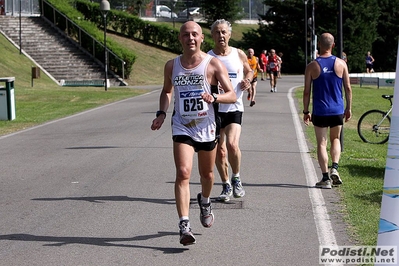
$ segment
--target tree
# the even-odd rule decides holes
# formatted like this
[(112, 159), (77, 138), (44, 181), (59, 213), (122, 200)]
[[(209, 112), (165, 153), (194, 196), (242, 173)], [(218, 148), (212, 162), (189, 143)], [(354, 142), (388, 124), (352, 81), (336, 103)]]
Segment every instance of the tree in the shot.
[[(305, 66), (305, 18), (305, 5), (303, 0), (267, 0), (263, 3), (271, 8), (265, 14), (259, 16), (267, 22), (266, 24), (259, 23), (259, 29), (251, 31), (245, 34), (240, 46), (248, 48), (252, 47), (258, 52), (264, 49), (269, 50), (272, 48), (279, 52), (284, 52), (284, 70), (289, 73), (303, 73)], [(377, 38), (377, 28), (380, 10), (377, 0), (346, 0), (343, 9), (343, 49), (348, 57), (348, 64), (351, 69), (356, 72), (360, 72), (364, 71), (364, 53), (371, 49), (373, 43)], [(315, 3), (315, 34), (318, 36), (324, 32), (329, 32), (337, 38), (337, 1), (333, 0), (316, 0)], [(311, 15), (312, 7), (312, 1), (309, 0), (307, 6), (308, 19)], [(311, 32), (308, 27), (308, 40), (310, 37)], [(383, 0), (388, 4), (390, 0)]]
[(373, 42), (377, 39), (378, 32), (377, 31), (377, 27), (379, 15), (379, 6), (377, 0), (368, 0), (364, 1), (347, 1), (343, 7), (343, 15), (344, 19), (343, 28), (343, 33), (344, 45), (343, 49), (348, 57), (348, 64), (350, 72), (365, 72), (365, 56), (367, 52), (371, 50)]
[(287, 0), (285, 1), (274, 0), (263, 2), (270, 7), (265, 15), (258, 14), (267, 23), (259, 23), (259, 29), (248, 32), (243, 34), (243, 39), (240, 46), (246, 49), (252, 47), (255, 51), (257, 55), (263, 50), (275, 49), (277, 53), (281, 51), (284, 55), (284, 71), (291, 73), (303, 73), (305, 65), (304, 64), (305, 59), (304, 50), (305, 35), (304, 28), (304, 6), (302, 1)]
[(396, 67), (396, 61), (398, 46), (398, 38), (399, 30), (398, 32), (399, 18), (399, 0), (380, 0), (379, 3), (380, 10), (380, 15), (378, 20), (377, 29), (378, 35), (377, 40), (373, 43), (371, 51), (375, 60), (375, 71), (395, 71)]
[(204, 17), (207, 22), (210, 26), (215, 20), (219, 19), (223, 19), (227, 20), (232, 23), (237, 20), (240, 20), (243, 16), (241, 5), (241, 0), (217, 0), (219, 1), (211, 0), (201, 0), (201, 6), (204, 11)]

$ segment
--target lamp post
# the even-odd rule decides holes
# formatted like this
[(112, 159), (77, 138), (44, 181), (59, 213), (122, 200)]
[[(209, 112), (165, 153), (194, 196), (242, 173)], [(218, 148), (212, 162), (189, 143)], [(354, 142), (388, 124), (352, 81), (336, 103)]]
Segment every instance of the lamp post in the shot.
[(105, 70), (105, 74), (104, 87), (106, 92), (107, 90), (108, 76), (108, 72), (107, 48), (106, 40), (107, 22), (107, 16), (108, 12), (110, 9), (110, 5), (108, 1), (106, 0), (102, 0), (100, 4), (100, 10), (103, 16), (104, 20), (104, 60)]
[(21, 55), (22, 53), (22, 24), (21, 15), (22, 9), (21, 4), (22, 6), (21, 0), (19, 2), (19, 49), (20, 47), (19, 51)]
[(338, 13), (337, 20), (337, 33), (338, 37), (337, 48), (338, 55), (342, 60), (343, 46), (343, 27), (342, 22), (343, 24), (342, 17), (342, 0), (337, 0), (337, 9)]
[(305, 5), (305, 67), (307, 66), (308, 62), (308, 45), (307, 47), (308, 43), (307, 38), (308, 38), (307, 25), (308, 21), (307, 23), (307, 4), (308, 0), (306, 0), (304, 1)]
[(172, 0), (172, 6), (173, 6), (171, 14), (172, 19), (173, 23), (173, 28), (175, 28), (175, 17), (173, 16), (174, 14), (175, 7), (177, 2), (179, 1), (177, 0)]
[(251, 1), (248, 1), (249, 7), (248, 5), (249, 12), (248, 10), (249, 14), (249, 19), (250, 21), (252, 17), (251, 16), (251, 8), (252, 10), (251, 3), (253, 1), (249, 0)]
[(316, 57), (316, 48), (317, 44), (316, 42), (315, 25), (315, 9), (314, 0), (312, 0), (312, 38), (313, 42), (312, 53), (312, 59), (315, 59)]
[(308, 25), (310, 29), (310, 45), (311, 61), (313, 58), (313, 26), (312, 17), (309, 17), (307, 21), (308, 23)]

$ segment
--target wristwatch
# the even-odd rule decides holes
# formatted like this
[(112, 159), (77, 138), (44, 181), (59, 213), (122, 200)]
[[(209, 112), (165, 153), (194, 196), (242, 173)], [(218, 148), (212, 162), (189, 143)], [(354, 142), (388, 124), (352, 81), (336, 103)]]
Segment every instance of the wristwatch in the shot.
[(166, 119), (166, 112), (165, 112), (161, 110), (160, 110), (156, 112), (156, 117), (158, 117), (163, 114), (163, 116), (164, 114)]
[(212, 93), (212, 95), (214, 99), (215, 103), (217, 101), (218, 95), (216, 93)]
[(303, 114), (307, 115), (311, 112), (308, 111), (303, 111)]

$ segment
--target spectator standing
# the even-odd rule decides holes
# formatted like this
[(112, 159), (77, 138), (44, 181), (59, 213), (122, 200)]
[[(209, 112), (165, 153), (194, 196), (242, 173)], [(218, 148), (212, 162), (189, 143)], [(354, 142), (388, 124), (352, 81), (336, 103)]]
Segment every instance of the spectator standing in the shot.
[(279, 52), (278, 55), (280, 58), (278, 73), (278, 78), (281, 78), (281, 74), (282, 64), (283, 63), (282, 59), (283, 53), (281, 52)]
[(348, 59), (347, 61), (347, 56), (345, 52), (342, 52), (342, 60), (344, 60), (347, 64)]
[[(180, 243), (184, 245), (194, 244), (196, 240), (191, 230), (189, 218), (190, 194), (190, 178), (193, 165), (193, 158), (196, 151), (198, 155), (198, 165), (202, 190), (197, 196), (197, 200), (200, 207), (200, 222), (205, 227), (212, 227), (214, 216), (211, 206), (210, 196), (214, 181), (214, 175), (213, 171), (215, 163), (217, 141), (218, 143), (219, 120), (217, 114), (218, 103), (236, 103), (236, 97), (226, 69), (221, 61), (201, 51), (201, 44), (204, 39), (201, 27), (193, 21), (188, 21), (181, 26), (178, 38), (184, 52), (179, 56), (166, 62), (164, 69), (164, 82), (159, 101), (159, 110), (156, 114), (156, 118), (152, 122), (151, 129), (156, 130), (160, 129), (166, 117), (166, 113), (170, 104), (174, 89), (174, 108), (172, 118), (173, 155), (176, 169), (175, 192), (176, 207), (179, 218)], [(218, 83), (222, 86), (224, 93), (218, 95)]]
[[(230, 23), (222, 18), (214, 22), (211, 27), (211, 32), (215, 45), (213, 49), (207, 53), (218, 58), (226, 67), (235, 92), (237, 96), (237, 101), (232, 104), (219, 104), (219, 114), (221, 118), (221, 122), (220, 137), (217, 149), (216, 164), (218, 171), (222, 181), (222, 191), (218, 199), (225, 202), (229, 201), (232, 194), (236, 198), (244, 197), (245, 193), (240, 177), (241, 157), (241, 151), (239, 147), (239, 143), (241, 132), (242, 119), (244, 110), (244, 105), (242, 100), (244, 91), (250, 89), (251, 85), (250, 82), (253, 78), (253, 72), (248, 63), (246, 54), (242, 50), (229, 46), (229, 41), (231, 37), (232, 28)], [(229, 163), (232, 171), (231, 183), (229, 179)]]
[(374, 72), (373, 65), (373, 64), (375, 60), (371, 54), (369, 50), (366, 55), (365, 61), (366, 63), (366, 72), (368, 73), (372, 73)]
[[(317, 142), (317, 155), (318, 161), (322, 174), (322, 179), (314, 185), (318, 188), (332, 189), (331, 183), (336, 186), (343, 184), (338, 172), (341, 149), (340, 135), (344, 120), (349, 121), (351, 117), (352, 93), (347, 65), (342, 59), (332, 55), (332, 50), (334, 47), (334, 37), (329, 33), (323, 33), (319, 39), (320, 56), (307, 65), (305, 72), (305, 86), (303, 94), (304, 115), (303, 118), (305, 124), (309, 125), (310, 121), (313, 123)], [(327, 149), (328, 134), (331, 145), (330, 152), (332, 164), (329, 172), (328, 165), (329, 160)], [(346, 107), (344, 105), (342, 87), (343, 85), (345, 93)], [(309, 109), (311, 94), (313, 108), (311, 114)], [(313, 82), (313, 91), (311, 88)]]

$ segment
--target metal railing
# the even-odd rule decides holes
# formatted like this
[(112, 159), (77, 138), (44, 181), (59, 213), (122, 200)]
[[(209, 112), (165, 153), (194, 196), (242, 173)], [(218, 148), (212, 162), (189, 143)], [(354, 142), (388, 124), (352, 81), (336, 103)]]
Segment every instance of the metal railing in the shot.
[[(45, 0), (41, 0), (41, 15), (49, 22), (56, 27), (62, 32), (77, 43), (80, 47), (104, 65), (105, 63), (105, 54), (104, 52), (105, 46), (94, 38), (87, 32), (74, 22), (63, 14), (58, 11), (55, 7)], [(125, 62), (113, 52), (107, 48), (106, 50), (108, 58), (108, 68), (112, 74), (117, 73), (121, 75), (123, 80), (125, 77)]]

